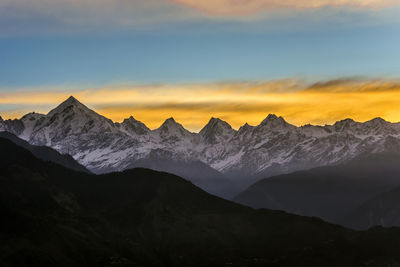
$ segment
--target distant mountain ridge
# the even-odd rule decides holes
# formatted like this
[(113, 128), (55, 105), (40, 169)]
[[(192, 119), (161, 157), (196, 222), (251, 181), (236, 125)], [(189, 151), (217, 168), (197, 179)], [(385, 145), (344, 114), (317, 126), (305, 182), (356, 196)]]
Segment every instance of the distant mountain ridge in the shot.
[(85, 167), (74, 160), (71, 155), (65, 154), (60, 154), (55, 150), (51, 148), (44, 146), (40, 146), (32, 145), (25, 141), (19, 138), (13, 134), (8, 132), (0, 132), (0, 138), (8, 139), (15, 144), (28, 150), (36, 157), (42, 160), (55, 163), (70, 169), (73, 170), (87, 173), (91, 173)]
[[(361, 229), (366, 229), (373, 226), (380, 225), (387, 226), (400, 225), (400, 211), (398, 207), (400, 179), (400, 152), (396, 153), (379, 153), (360, 156), (343, 164), (332, 166), (325, 166), (262, 179), (249, 187), (234, 198), (236, 202), (256, 208), (264, 208), (284, 211), (305, 216), (315, 216), (330, 222)], [(385, 202), (381, 200), (389, 194), (385, 192), (398, 188), (389, 195), (397, 197)], [(382, 196), (378, 200), (376, 196)]]
[(378, 118), (362, 123), (349, 119), (339, 121), (332, 125), (318, 126), (308, 125), (297, 127), (288, 123), (281, 117), (271, 114), (257, 126), (244, 125), (238, 130), (233, 129), (228, 123), (214, 117), (198, 134), (190, 132), (172, 118), (167, 119), (158, 129), (151, 130), (144, 124), (131, 117), (120, 123), (116, 123), (90, 109), (71, 96), (65, 101), (46, 115), (34, 113), (29, 113), (20, 119), (10, 120), (0, 120), (0, 131), (9, 131), (32, 144), (49, 146), (62, 153), (69, 153), (80, 163), (95, 173), (124, 170), (136, 162), (147, 158), (154, 150), (170, 156), (169, 160), (184, 164), (188, 162), (202, 162), (227, 177), (241, 179), (247, 185), (260, 178), (320, 166), (343, 163), (359, 155), (389, 151), (400, 148), (400, 123), (391, 123)]
[(390, 191), (383, 193), (373, 197), (366, 201), (361, 205), (344, 216), (339, 222), (340, 223), (349, 227), (357, 228), (362, 229), (367, 229), (377, 225), (382, 225), (380, 226), (387, 227), (400, 226), (400, 209), (399, 205), (400, 201), (400, 186)]

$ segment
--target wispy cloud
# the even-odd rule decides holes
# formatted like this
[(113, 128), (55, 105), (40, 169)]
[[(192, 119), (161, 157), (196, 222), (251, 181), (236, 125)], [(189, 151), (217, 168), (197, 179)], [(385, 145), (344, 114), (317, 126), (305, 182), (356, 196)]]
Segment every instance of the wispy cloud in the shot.
[(27, 110), (45, 113), (72, 94), (84, 103), (98, 112), (116, 121), (121, 121), (131, 115), (147, 124), (150, 128), (156, 128), (167, 118), (172, 116), (186, 127), (195, 131), (199, 130), (212, 116), (221, 118), (227, 121), (237, 128), (246, 122), (255, 125), (261, 122), (270, 112), (283, 116), (290, 122), (297, 125), (301, 125), (309, 123), (318, 124), (332, 123), (338, 120), (350, 117), (360, 121), (364, 121), (379, 116), (391, 121), (400, 121), (400, 110), (397, 103), (400, 98), (400, 82), (387, 80), (344, 79), (318, 83), (311, 85), (295, 79), (273, 81), (259, 82), (225, 83), (174, 85), (124, 86), (72, 91), (45, 92), (35, 91), (6, 92), (0, 94), (0, 115), (5, 118), (23, 115)]
[[(325, 0), (236, 0), (204, 0), (200, 1), (191, 0), (88, 0), (0, 0), (0, 37), (33, 34), (63, 34), (68, 33), (121, 31), (130, 30), (164, 29), (167, 25), (180, 25), (184, 27), (191, 23), (195, 25), (205, 23), (209, 30), (214, 30), (208, 23), (219, 26), (225, 26), (231, 30), (233, 22), (236, 29), (248, 24), (252, 28), (275, 28), (282, 24), (281, 28), (294, 27), (301, 21), (301, 25), (308, 20), (335, 20), (344, 21), (349, 25), (348, 20), (357, 20), (352, 14), (358, 18), (359, 14), (352, 11), (347, 13), (341, 10), (334, 14), (329, 10), (325, 10), (322, 15), (315, 13), (299, 12), (299, 10), (313, 10), (323, 7), (361, 7), (367, 10), (375, 10), (379, 8), (392, 7), (400, 4), (398, 0), (341, 0), (337, 1)], [(361, 24), (376, 23), (382, 23), (382, 21), (397, 21), (397, 16), (387, 12), (383, 15), (375, 11), (373, 16), (367, 15), (362, 22), (356, 22)], [(312, 22), (306, 25), (309, 27), (316, 24)], [(263, 25), (253, 25), (259, 22)]]
[(196, 0), (170, 0), (202, 11), (208, 14), (219, 15), (245, 15), (263, 12), (263, 11), (267, 11), (279, 9), (312, 9), (324, 7), (334, 7), (343, 6), (369, 8), (379, 8), (397, 5), (399, 5), (398, 0), (334, 0), (336, 1), (328, 0), (243, 0), (204, 0), (200, 1)]
[(167, 22), (183, 22), (190, 18), (202, 16), (196, 11), (166, 0), (115, 0), (111, 1), (107, 0), (0, 0), (0, 35), (14, 35), (30, 33), (55, 33), (95, 31), (105, 31), (116, 28), (120, 30), (136, 28), (140, 29), (148, 27), (152, 25), (162, 25)]

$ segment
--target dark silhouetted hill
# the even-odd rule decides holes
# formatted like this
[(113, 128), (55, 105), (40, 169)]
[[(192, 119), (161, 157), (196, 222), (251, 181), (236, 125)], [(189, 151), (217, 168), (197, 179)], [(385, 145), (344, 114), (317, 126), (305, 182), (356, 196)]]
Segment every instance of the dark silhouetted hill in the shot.
[(240, 203), (257, 208), (266, 208), (284, 211), (301, 215), (319, 217), (330, 222), (343, 223), (343, 217), (372, 197), (400, 186), (400, 158), (399, 154), (391, 153), (385, 153), (381, 154), (372, 154), (356, 158), (348, 163), (342, 165), (322, 167), (273, 177), (264, 179), (254, 184), (243, 192), (236, 196), (234, 200)]
[(51, 162), (45, 162), (34, 157), (32, 153), (4, 138), (0, 138), (0, 266), (7, 266), (296, 266), (397, 266), (400, 262), (398, 248), (400, 244), (400, 229), (386, 229), (378, 228), (365, 232), (357, 232), (327, 223), (315, 218), (307, 218), (276, 211), (252, 209), (208, 194), (184, 179), (165, 173), (142, 169), (137, 169), (97, 176), (71, 170)]

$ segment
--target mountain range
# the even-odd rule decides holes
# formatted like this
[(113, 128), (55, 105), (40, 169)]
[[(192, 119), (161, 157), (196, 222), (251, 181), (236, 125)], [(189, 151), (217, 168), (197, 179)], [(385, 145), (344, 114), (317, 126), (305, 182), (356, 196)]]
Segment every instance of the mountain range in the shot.
[(279, 211), (256, 210), (210, 195), (187, 181), (174, 175), (145, 169), (136, 169), (101, 175), (96, 175), (71, 170), (53, 162), (39, 159), (28, 150), (4, 138), (0, 138), (0, 225), (0, 266), (175, 266), (327, 266), (355, 267), (362, 266), (398, 266), (400, 262), (398, 250), (400, 243), (400, 232), (398, 228), (387, 229), (378, 227), (365, 231), (355, 231), (327, 223), (319, 219), (298, 216)]
[[(190, 132), (172, 118), (167, 119), (159, 128), (151, 130), (144, 124), (131, 117), (120, 123), (114, 122), (90, 109), (71, 96), (47, 114), (30, 113), (19, 119), (9, 120), (0, 119), (0, 131), (8, 131), (34, 145), (51, 147), (63, 154), (69, 154), (81, 164), (93, 173), (105, 173), (115, 171), (120, 171), (134, 167), (150, 167), (157, 170), (165, 170), (182, 176), (212, 193), (225, 197), (232, 197), (242, 189), (262, 178), (320, 166), (341, 164), (362, 155), (400, 150), (400, 123), (391, 123), (379, 118), (362, 123), (347, 119), (339, 121), (332, 125), (319, 126), (309, 125), (297, 127), (288, 123), (281, 117), (270, 114), (257, 126), (244, 125), (237, 130), (233, 129), (227, 122), (217, 118), (212, 118), (199, 133)], [(219, 186), (210, 185), (211, 181)]]

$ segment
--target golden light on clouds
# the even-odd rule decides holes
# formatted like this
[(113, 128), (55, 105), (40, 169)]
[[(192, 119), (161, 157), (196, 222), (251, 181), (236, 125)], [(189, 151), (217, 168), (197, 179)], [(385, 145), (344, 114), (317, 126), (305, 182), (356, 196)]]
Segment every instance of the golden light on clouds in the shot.
[(121, 121), (131, 115), (143, 122), (151, 128), (158, 128), (166, 118), (173, 117), (187, 128), (193, 131), (199, 131), (211, 117), (218, 117), (230, 123), (235, 129), (247, 122), (252, 125), (258, 125), (270, 112), (282, 116), (289, 122), (296, 125), (311, 124), (329, 124), (345, 118), (352, 118), (359, 121), (364, 121), (377, 117), (381, 117), (387, 120), (395, 122), (400, 121), (400, 83), (393, 81), (377, 80), (373, 81), (355, 80), (338, 80), (307, 85), (299, 80), (284, 80), (264, 82), (199, 84), (175, 85), (141, 86), (132, 87), (124, 86), (68, 92), (61, 91), (55, 92), (12, 92), (0, 94), (0, 106), (10, 106), (15, 107), (0, 112), (3, 119), (22, 115), (28, 111), (33, 111), (46, 113), (62, 101), (72, 94), (80, 101), (101, 114), (115, 121)]
[(232, 0), (204, 0), (200, 1), (196, 0), (171, 0), (171, 1), (197, 9), (209, 14), (222, 15), (244, 15), (256, 13), (263, 11), (285, 8), (303, 9), (327, 7), (328, 6), (346, 6), (355, 7), (378, 8), (399, 4), (398, 0), (248, 0), (244, 1)]

